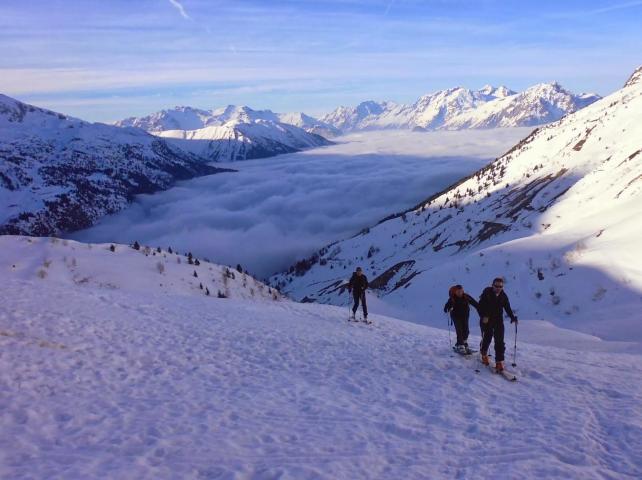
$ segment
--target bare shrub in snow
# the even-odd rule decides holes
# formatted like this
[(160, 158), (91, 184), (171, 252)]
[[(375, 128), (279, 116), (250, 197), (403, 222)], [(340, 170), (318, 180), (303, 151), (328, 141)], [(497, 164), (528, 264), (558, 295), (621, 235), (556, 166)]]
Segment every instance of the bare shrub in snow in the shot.
[(46, 260), (43, 262), (43, 266), (46, 268), (49, 268), (52, 262), (52, 260)]
[(47, 274), (47, 273), (44, 269), (40, 269), (37, 273), (38, 278), (42, 279), (46, 278)]
[(159, 274), (163, 274), (165, 270), (165, 266), (163, 262), (159, 261), (160, 262), (157, 262), (156, 266), (159, 273)]

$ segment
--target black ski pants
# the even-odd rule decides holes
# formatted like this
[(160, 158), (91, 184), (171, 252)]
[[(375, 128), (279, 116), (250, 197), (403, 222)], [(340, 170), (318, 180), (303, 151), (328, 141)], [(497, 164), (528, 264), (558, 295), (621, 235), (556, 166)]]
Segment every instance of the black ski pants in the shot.
[(455, 316), (451, 314), (451, 318), (453, 323), (455, 327), (457, 339), (456, 345), (467, 345), (467, 341), (469, 334), (469, 320), (468, 316), (461, 317), (459, 316)]
[(367, 318), (368, 314), (367, 310), (366, 299), (365, 291), (357, 292), (356, 289), (353, 293), (354, 304), (352, 310), (355, 315), (361, 301), (362, 306), (364, 318)]
[(504, 361), (505, 348), (504, 337), (504, 324), (503, 319), (494, 319), (490, 318), (487, 324), (480, 323), (482, 333), (481, 354), (487, 354), (491, 342), (494, 338), (495, 360), (496, 362), (500, 362)]

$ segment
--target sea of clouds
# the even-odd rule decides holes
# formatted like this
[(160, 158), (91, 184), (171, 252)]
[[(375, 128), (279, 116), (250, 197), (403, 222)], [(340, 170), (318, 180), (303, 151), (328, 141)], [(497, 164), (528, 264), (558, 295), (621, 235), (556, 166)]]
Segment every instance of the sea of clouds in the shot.
[(504, 152), (531, 131), (527, 128), (477, 131), (439, 132), (381, 131), (354, 134), (338, 138), (335, 145), (294, 154), (229, 164), (239, 172), (214, 175), (182, 182), (170, 190), (152, 195), (140, 195), (128, 209), (109, 217), (90, 229), (75, 233), (72, 237), (81, 241), (132, 243), (135, 239), (146, 245), (168, 247), (227, 265), (240, 264), (253, 274), (263, 278), (286, 268), (330, 242), (350, 236), (390, 214), (406, 209), (479, 168)]

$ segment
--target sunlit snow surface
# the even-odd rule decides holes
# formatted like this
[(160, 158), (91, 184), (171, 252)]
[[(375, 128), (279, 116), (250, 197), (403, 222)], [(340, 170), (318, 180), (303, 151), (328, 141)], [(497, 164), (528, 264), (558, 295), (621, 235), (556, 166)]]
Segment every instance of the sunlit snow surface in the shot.
[[(210, 266), (188, 267), (169, 255), (162, 275), (155, 266), (159, 258), (118, 245), (112, 254), (106, 245), (87, 245), (3, 236), (0, 243), (0, 473), (2, 479), (420, 479), (638, 479), (642, 472), (642, 356), (519, 344), (516, 372), (520, 379), (513, 384), (485, 369), (476, 374), (477, 360), (452, 356), (447, 332), (376, 315), (372, 326), (346, 323), (347, 308), (279, 301), (254, 295), (235, 279), (232, 300), (204, 296), (188, 274), (193, 267), (210, 282)], [(583, 341), (585, 336), (566, 332), (566, 339)], [(554, 327), (548, 336), (557, 340), (559, 332)]]
[(135, 240), (165, 247), (180, 248), (225, 264), (241, 264), (257, 275), (265, 277), (292, 264), (329, 242), (349, 236), (391, 214), (412, 206), (494, 159), (530, 132), (529, 128), (476, 131), (423, 133), (402, 131), (366, 132), (334, 139), (338, 145), (254, 161), (236, 162), (233, 167), (240, 172), (206, 177), (184, 183), (164, 193), (139, 196), (133, 205), (118, 215), (105, 218), (98, 226), (74, 235), (77, 240), (130, 243)]

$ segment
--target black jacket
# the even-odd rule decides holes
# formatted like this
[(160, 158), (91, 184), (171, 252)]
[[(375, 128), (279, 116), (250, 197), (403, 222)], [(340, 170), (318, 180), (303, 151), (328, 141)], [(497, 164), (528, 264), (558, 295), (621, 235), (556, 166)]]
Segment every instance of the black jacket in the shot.
[(368, 281), (365, 275), (358, 276), (355, 271), (355, 273), (353, 273), (348, 285), (348, 290), (352, 291), (354, 295), (361, 295), (368, 287)]
[(503, 290), (497, 296), (492, 287), (485, 288), (480, 297), (479, 306), (479, 312), (481, 317), (487, 317), (492, 321), (503, 321), (503, 311), (504, 309), (512, 321), (516, 319), (516, 317), (511, 308), (509, 300), (506, 294)]
[(469, 305), (472, 305), (479, 313), (479, 305), (477, 301), (473, 299), (470, 295), (464, 293), (463, 297), (459, 297), (449, 298), (444, 307), (444, 312), (450, 311), (452, 318), (463, 318), (467, 319), (469, 316), (470, 309)]

